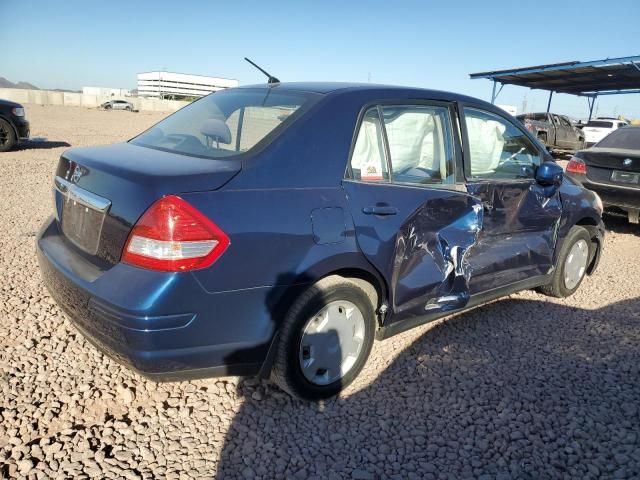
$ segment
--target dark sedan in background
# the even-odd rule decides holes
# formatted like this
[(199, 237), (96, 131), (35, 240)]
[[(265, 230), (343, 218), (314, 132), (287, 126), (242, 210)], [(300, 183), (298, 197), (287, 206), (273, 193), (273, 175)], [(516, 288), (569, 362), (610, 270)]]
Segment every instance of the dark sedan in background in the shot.
[(37, 244), (40, 265), (48, 290), (81, 332), (113, 357), (154, 379), (181, 379), (220, 375), (270, 375), (284, 390), (303, 398), (334, 396), (361, 372), (375, 339), (383, 339), (407, 329), (523, 289), (537, 288), (550, 296), (569, 297), (598, 263), (604, 232), (597, 195), (563, 179), (563, 171), (523, 125), (498, 108), (481, 100), (445, 92), (387, 86), (313, 83), (277, 84), (223, 90), (194, 102), (125, 144), (70, 149), (61, 156), (54, 181), (55, 210), (38, 235)]
[(640, 126), (627, 126), (614, 131), (591, 148), (577, 152), (571, 159), (566, 168), (566, 174), (583, 186), (597, 193), (601, 198), (605, 209), (608, 213), (626, 216), (633, 223), (639, 223), (640, 205)]
[(5, 152), (10, 150), (22, 140), (27, 140), (29, 136), (30, 130), (29, 122), (25, 119), (25, 109), (21, 104), (6, 100), (0, 99), (0, 152)]

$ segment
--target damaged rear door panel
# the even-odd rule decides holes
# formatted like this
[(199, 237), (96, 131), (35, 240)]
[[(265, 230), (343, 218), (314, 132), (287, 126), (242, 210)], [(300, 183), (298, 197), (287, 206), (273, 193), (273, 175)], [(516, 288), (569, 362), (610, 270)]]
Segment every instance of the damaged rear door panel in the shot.
[(368, 108), (362, 116), (351, 157), (349, 177), (343, 184), (354, 220), (356, 237), (361, 251), (383, 276), (389, 289), (389, 307), (385, 324), (413, 317), (463, 308), (469, 302), (471, 273), (469, 260), (482, 229), (483, 215), (481, 200), (465, 192), (463, 185), (456, 184), (456, 165), (461, 160), (454, 110), (451, 104), (440, 102), (424, 102), (405, 104), (388, 103)]
[[(482, 228), (483, 214), (480, 200), (465, 193), (452, 190), (364, 183), (345, 181), (344, 188), (350, 201), (355, 224), (357, 241), (363, 253), (384, 277), (390, 290), (390, 322), (435, 311), (446, 311), (462, 308), (467, 304), (470, 295), (469, 282), (471, 278), (470, 257)], [(396, 209), (394, 214), (379, 215), (367, 213), (367, 208), (376, 206)]]

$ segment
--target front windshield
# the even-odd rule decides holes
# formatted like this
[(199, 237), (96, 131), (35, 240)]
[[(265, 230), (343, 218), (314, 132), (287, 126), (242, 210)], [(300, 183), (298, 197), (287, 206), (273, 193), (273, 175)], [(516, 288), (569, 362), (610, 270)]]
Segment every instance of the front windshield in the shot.
[(310, 103), (318, 95), (301, 92), (279, 92), (270, 87), (257, 89), (232, 89), (220, 91), (198, 100), (168, 117), (140, 135), (130, 141), (134, 144), (178, 153), (213, 158), (231, 157), (249, 151), (257, 144), (278, 127), (289, 123), (301, 107)]

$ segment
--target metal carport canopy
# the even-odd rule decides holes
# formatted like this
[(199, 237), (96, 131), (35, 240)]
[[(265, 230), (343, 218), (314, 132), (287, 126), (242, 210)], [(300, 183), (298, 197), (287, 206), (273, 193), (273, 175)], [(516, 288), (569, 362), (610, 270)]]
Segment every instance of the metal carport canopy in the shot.
[[(470, 79), (488, 79), (493, 81), (492, 103), (494, 103), (503, 86), (507, 84), (545, 90), (550, 92), (547, 112), (550, 108), (553, 92), (570, 94), (587, 97), (589, 104), (591, 118), (595, 97), (604, 95), (640, 93), (640, 55), (634, 56), (614, 58), (585, 62), (574, 61), (568, 62), (470, 74)], [(497, 91), (497, 83), (502, 84)]]

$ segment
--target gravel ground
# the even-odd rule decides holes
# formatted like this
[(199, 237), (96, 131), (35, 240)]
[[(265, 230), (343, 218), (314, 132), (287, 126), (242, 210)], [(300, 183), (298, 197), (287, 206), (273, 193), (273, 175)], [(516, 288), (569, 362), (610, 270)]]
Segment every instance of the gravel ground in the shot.
[(140, 378), (98, 352), (74, 330), (42, 286), (34, 253), (34, 235), (52, 209), (51, 186), (53, 170), (66, 142), (74, 146), (124, 140), (162, 118), (161, 114), (92, 111), (78, 108), (33, 106), (26, 106), (34, 134), (49, 140), (12, 153), (0, 154), (2, 202), (0, 240), (2, 276), (0, 280), (0, 477), (41, 478), (97, 477), (102, 478), (348, 478), (430, 478), (533, 479), (556, 478), (640, 478), (640, 229), (611, 218), (600, 270), (569, 300), (552, 300), (532, 292), (524, 292), (376, 344), (370, 362), (356, 384), (338, 398), (318, 405), (294, 401), (267, 382), (227, 378), (176, 384), (157, 384)]

